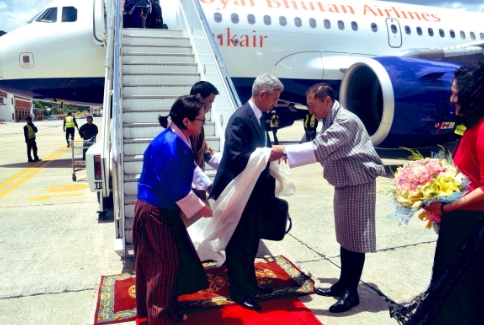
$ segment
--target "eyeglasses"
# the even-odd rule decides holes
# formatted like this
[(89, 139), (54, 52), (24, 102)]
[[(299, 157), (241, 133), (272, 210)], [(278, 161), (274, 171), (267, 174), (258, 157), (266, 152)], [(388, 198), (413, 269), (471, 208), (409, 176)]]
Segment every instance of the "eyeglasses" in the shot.
[(204, 125), (206, 121), (206, 118), (201, 119), (197, 118), (194, 118), (194, 120), (197, 120), (202, 121), (202, 125)]

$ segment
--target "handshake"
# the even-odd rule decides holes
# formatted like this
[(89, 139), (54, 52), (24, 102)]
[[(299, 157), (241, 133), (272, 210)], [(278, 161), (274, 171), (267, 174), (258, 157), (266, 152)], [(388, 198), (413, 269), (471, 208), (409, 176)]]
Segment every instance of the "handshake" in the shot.
[(287, 163), (287, 157), (285, 149), (285, 146), (281, 145), (273, 145), (271, 149), (271, 154), (269, 160), (270, 161), (276, 161), (276, 159), (280, 163), (282, 159)]

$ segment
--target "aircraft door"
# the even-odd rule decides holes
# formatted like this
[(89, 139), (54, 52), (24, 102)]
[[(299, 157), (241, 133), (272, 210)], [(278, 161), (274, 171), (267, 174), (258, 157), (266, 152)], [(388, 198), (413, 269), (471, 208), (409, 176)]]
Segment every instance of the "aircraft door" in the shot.
[(105, 0), (93, 0), (93, 33), (94, 43), (97, 45), (104, 45), (105, 25)]
[(322, 56), (321, 52), (301, 52), (289, 55), (277, 62), (274, 68), (274, 76), (275, 76), (281, 79), (314, 79), (318, 80), (322, 79), (323, 73), (323, 69)]
[(401, 32), (400, 25), (397, 19), (391, 18), (387, 18), (386, 21), (387, 28), (388, 34), (388, 38), (389, 46), (394, 48), (398, 48), (402, 46), (402, 36)]

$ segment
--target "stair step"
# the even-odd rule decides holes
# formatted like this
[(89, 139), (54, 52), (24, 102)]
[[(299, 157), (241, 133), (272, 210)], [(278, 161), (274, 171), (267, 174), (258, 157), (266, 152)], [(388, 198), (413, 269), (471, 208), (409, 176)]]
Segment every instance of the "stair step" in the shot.
[(177, 63), (195, 63), (195, 58), (193, 54), (169, 54), (147, 53), (142, 54), (127, 54), (123, 55), (123, 64), (139, 64), (148, 63), (153, 64), (168, 63), (172, 64)]
[(123, 91), (125, 96), (139, 96), (162, 95), (177, 95), (182, 96), (190, 93), (191, 88), (192, 84), (138, 84), (130, 84), (129, 86), (125, 85)]
[(169, 36), (157, 36), (159, 35), (151, 36), (137, 36), (123, 35), (122, 41), (122, 45), (125, 46), (129, 45), (130, 46), (183, 46), (185, 47), (190, 46), (190, 39), (185, 37)]
[(121, 47), (121, 52), (123, 55), (126, 54), (134, 55), (146, 53), (160, 53), (166, 54), (171, 53), (176, 54), (174, 53), (187, 54), (192, 54), (192, 46), (141, 46), (143, 47), (128, 45), (126, 45)]
[(196, 63), (123, 63), (123, 75), (130, 74), (191, 74), (198, 75), (198, 68)]
[[(160, 125), (158, 121), (159, 115), (166, 115), (169, 113), (162, 113), (158, 112), (129, 113), (124, 113), (125, 117), (124, 119), (126, 123), (123, 124), (123, 137), (128, 139), (141, 138), (153, 138), (157, 136), (163, 129)], [(205, 136), (215, 136), (215, 123), (211, 121), (207, 121), (204, 126)], [(137, 121), (131, 121), (129, 120), (136, 120)]]
[(124, 73), (123, 78), (123, 85), (138, 84), (148, 84), (153, 83), (160, 84), (158, 83), (169, 84), (188, 84), (192, 85), (196, 82), (200, 81), (200, 73), (146, 73), (142, 74), (138, 72), (134, 73)]
[[(143, 154), (146, 149), (153, 138), (140, 138), (138, 139), (123, 139), (124, 147), (124, 155), (136, 155)], [(214, 137), (206, 136), (206, 141), (216, 152), (220, 152), (220, 137)]]
[(123, 106), (124, 110), (136, 110), (149, 109), (162, 111), (166, 110), (167, 114), (175, 101), (179, 96), (169, 95), (164, 96), (123, 96)]
[(153, 36), (153, 37), (160, 36), (184, 37), (182, 30), (170, 29), (149, 29), (129, 28), (123, 28), (123, 37), (125, 36), (138, 37), (142, 37)]

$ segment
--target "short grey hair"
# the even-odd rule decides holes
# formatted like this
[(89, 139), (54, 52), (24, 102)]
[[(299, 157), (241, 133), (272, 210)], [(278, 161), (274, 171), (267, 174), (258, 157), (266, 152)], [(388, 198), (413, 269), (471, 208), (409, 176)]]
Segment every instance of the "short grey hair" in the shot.
[(282, 92), (284, 89), (284, 87), (281, 81), (277, 78), (271, 75), (267, 74), (263, 74), (263, 75), (258, 76), (255, 80), (253, 84), (252, 91), (252, 97), (257, 97), (260, 92), (263, 91), (270, 94), (276, 91), (278, 91)]

